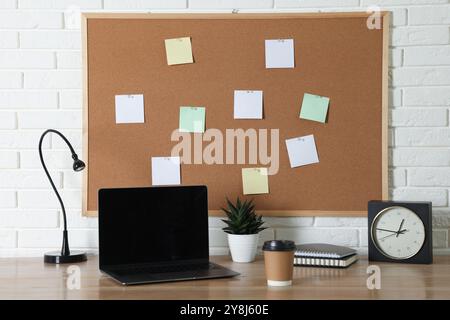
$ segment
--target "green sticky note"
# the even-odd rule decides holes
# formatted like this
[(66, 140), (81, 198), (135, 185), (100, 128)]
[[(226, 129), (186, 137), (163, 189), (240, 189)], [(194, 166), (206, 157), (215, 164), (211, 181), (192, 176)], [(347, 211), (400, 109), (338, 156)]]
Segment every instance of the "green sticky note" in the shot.
[(179, 131), (182, 132), (203, 133), (205, 130), (205, 107), (200, 107), (182, 106), (180, 107), (179, 122)]
[(306, 93), (304, 95), (300, 113), (300, 118), (320, 122), (325, 124), (327, 115), (329, 103), (329, 98)]
[(243, 193), (244, 195), (255, 194), (265, 194), (269, 193), (268, 178), (268, 173), (267, 168), (242, 168)]

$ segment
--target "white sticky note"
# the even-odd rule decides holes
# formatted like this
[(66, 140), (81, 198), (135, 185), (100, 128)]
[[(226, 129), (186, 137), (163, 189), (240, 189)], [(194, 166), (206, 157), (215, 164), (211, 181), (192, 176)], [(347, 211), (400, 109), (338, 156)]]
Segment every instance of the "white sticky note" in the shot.
[(263, 119), (263, 91), (243, 90), (234, 90), (234, 119)]
[(276, 39), (274, 40), (265, 40), (265, 56), (266, 68), (294, 68), (295, 63), (294, 60), (294, 43), (293, 39)]
[(180, 157), (152, 157), (151, 161), (152, 163), (152, 185), (178, 185), (181, 183), (180, 172)]
[(288, 152), (291, 168), (320, 162), (319, 161), (315, 141), (313, 135), (308, 135), (306, 136), (298, 137), (286, 140), (286, 144)]
[(115, 95), (115, 108), (116, 122), (117, 124), (124, 123), (144, 123), (144, 98), (142, 94), (132, 94), (128, 95)]

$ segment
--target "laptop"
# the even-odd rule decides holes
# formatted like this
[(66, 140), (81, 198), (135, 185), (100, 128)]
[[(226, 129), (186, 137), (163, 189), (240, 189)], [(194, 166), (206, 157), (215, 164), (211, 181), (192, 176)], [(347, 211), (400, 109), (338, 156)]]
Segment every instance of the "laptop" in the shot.
[(98, 194), (99, 242), (99, 267), (101, 271), (124, 285), (129, 285), (175, 281), (219, 278), (236, 276), (238, 273), (209, 261), (208, 216), (207, 191), (206, 186), (172, 186), (164, 187), (100, 189)]

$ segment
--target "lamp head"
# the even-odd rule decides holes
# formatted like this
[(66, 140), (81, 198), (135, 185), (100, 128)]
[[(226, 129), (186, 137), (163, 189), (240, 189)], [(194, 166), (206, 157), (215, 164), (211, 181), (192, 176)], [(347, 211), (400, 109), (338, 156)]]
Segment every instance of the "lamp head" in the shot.
[(82, 171), (86, 166), (84, 162), (81, 160), (77, 158), (79, 157), (75, 154), (73, 154), (72, 157), (74, 161), (73, 164), (73, 170), (77, 172)]

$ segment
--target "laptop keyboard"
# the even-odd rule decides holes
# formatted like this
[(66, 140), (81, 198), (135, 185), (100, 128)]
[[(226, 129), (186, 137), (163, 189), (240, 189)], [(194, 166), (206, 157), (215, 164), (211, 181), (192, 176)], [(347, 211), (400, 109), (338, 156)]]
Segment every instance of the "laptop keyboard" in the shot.
[(181, 272), (203, 270), (211, 270), (217, 268), (216, 264), (208, 263), (198, 263), (200, 264), (177, 265), (155, 266), (138, 266), (128, 267), (125, 269), (114, 270), (118, 274), (151, 274), (164, 273)]

